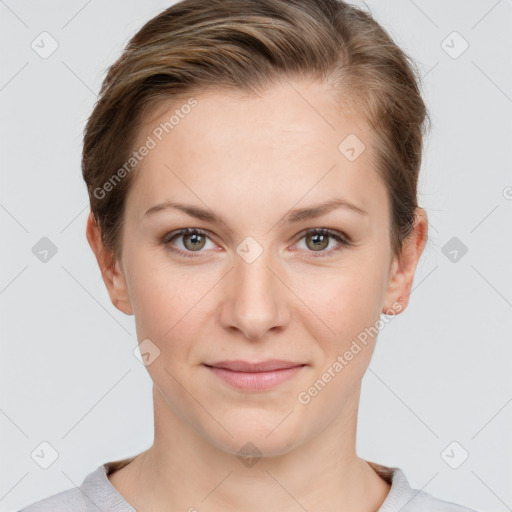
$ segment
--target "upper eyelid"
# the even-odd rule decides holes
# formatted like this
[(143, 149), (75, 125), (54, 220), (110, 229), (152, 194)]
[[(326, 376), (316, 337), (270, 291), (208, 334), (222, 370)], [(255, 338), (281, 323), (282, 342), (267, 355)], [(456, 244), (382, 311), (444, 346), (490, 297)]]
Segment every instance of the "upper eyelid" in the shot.
[(165, 242), (169, 242), (173, 239), (187, 234), (191, 234), (198, 233), (198, 234), (205, 235), (212, 240), (216, 238), (210, 231), (198, 228), (183, 228), (176, 230), (172, 231), (164, 235), (163, 239)]
[[(332, 238), (338, 236), (348, 244), (351, 244), (351, 238), (343, 232), (335, 229), (322, 227), (318, 227), (316, 228), (307, 228), (296, 234), (293, 238), (297, 240), (300, 240), (306, 236), (311, 232), (320, 232), (324, 230), (326, 235)], [(168, 233), (164, 237), (164, 242), (169, 244), (171, 240), (192, 233), (198, 233), (207, 236), (211, 241), (215, 241), (216, 237), (208, 229), (194, 228), (183, 228)]]

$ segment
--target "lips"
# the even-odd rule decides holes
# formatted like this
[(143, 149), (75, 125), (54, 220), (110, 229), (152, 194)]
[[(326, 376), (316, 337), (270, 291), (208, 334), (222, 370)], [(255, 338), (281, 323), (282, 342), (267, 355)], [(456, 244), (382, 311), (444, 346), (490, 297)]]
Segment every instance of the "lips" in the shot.
[(257, 362), (249, 362), (240, 360), (226, 361), (220, 361), (210, 364), (203, 365), (214, 375), (233, 388), (247, 392), (260, 392), (271, 389), (301, 373), (306, 364), (288, 361), (274, 359)]
[(305, 364), (298, 362), (294, 362), (276, 359), (269, 360), (258, 362), (250, 362), (241, 360), (221, 361), (209, 364), (206, 364), (206, 366), (225, 369), (238, 372), (250, 373), (265, 372), (292, 368), (302, 366)]

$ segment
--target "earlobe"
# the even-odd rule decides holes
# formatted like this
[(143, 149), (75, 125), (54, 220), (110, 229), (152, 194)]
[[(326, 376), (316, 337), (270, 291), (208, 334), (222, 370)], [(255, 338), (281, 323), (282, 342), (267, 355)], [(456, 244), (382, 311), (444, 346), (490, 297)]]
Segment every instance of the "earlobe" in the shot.
[(132, 315), (133, 311), (126, 281), (124, 273), (121, 269), (118, 261), (116, 260), (113, 266), (113, 270), (109, 270), (109, 273), (113, 291), (108, 293), (110, 296), (113, 303), (116, 308), (128, 315)]
[(393, 315), (401, 313), (407, 307), (417, 266), (427, 240), (428, 222), (426, 212), (421, 208), (417, 208), (413, 230), (410, 236), (405, 243), (399, 258), (395, 257), (391, 266), (384, 304), (381, 312), (388, 315)]
[(133, 311), (124, 274), (117, 260), (115, 260), (111, 252), (102, 243), (100, 229), (96, 222), (92, 212), (88, 215), (86, 230), (86, 236), (90, 246), (95, 256), (101, 272), (103, 280), (105, 284), (111, 300), (115, 307), (127, 315), (132, 315)]

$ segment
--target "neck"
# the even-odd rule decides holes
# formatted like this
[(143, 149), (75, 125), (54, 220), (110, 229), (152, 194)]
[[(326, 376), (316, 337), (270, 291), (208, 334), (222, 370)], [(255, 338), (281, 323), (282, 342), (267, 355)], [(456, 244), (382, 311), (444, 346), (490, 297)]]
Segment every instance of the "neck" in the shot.
[(230, 453), (215, 446), (172, 411), (158, 390), (154, 387), (155, 439), (152, 448), (137, 456), (130, 464), (108, 476), (111, 482), (130, 504), (140, 512), (169, 509), (209, 512), (218, 510), (256, 512), (263, 510), (296, 511), (297, 507), (307, 510), (376, 512), (389, 492), (390, 486), (367, 462), (359, 458), (355, 451), (355, 438), (359, 392), (347, 406), (346, 413), (329, 424), (327, 428), (312, 439), (277, 455), (243, 460), (235, 453)]

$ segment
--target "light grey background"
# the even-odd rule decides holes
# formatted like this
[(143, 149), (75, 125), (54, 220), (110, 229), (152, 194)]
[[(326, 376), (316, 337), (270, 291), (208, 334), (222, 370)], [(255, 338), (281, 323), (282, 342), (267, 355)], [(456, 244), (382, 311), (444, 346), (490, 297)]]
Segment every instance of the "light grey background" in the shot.
[[(20, 0), (0, 1), (1, 63), (0, 67), (1, 153), (0, 213), (3, 251), (0, 275), (1, 339), (1, 386), (0, 415), (1, 443), (0, 510), (10, 511), (81, 483), (86, 475), (105, 462), (134, 455), (151, 446), (153, 434), (151, 382), (145, 368), (132, 353), (137, 343), (133, 318), (124, 315), (112, 306), (85, 236), (88, 200), (80, 169), (81, 134), (106, 70), (143, 23), (171, 4), (165, 1), (89, 0), (31, 2)], [(512, 75), (512, 1), (371, 0), (367, 5), (392, 36), (418, 63), (424, 76), (424, 94), (434, 123), (427, 143), (420, 182), (420, 203), (430, 215), (430, 239), (418, 268), (409, 308), (383, 328), (363, 386), (358, 433), (358, 453), (365, 459), (403, 468), (411, 484), (441, 498), (482, 511), (504, 511), (512, 509), (512, 395), (511, 368), (512, 346)], [(41, 468), (30, 455), (48, 441), (60, 455), (48, 469)], [(33, 41), (42, 48), (43, 30), (59, 43), (56, 52), (44, 59), (30, 47)], [(46, 236), (58, 249), (44, 264), (32, 250)], [(470, 47), (455, 59), (466, 40)], [(461, 461), (466, 451), (470, 457), (455, 470)]]

